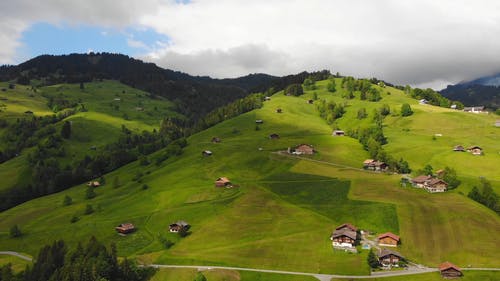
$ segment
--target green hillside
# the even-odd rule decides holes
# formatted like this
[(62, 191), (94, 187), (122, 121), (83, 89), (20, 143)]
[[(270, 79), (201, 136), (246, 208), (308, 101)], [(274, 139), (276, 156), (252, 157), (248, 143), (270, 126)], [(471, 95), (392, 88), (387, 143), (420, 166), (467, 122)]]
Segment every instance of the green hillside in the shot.
[[(137, 161), (106, 175), (107, 184), (95, 189), (97, 197), (85, 200), (86, 186), (82, 185), (19, 205), (0, 214), (0, 249), (16, 250), (34, 255), (41, 245), (50, 243), (54, 238), (62, 238), (70, 244), (85, 240), (93, 234), (106, 243), (116, 242), (119, 255), (135, 257), (145, 263), (220, 265), (311, 272), (361, 275), (369, 272), (366, 249), (357, 254), (333, 251), (329, 237), (335, 226), (348, 221), (362, 229), (377, 233), (392, 231), (402, 237), (401, 253), (412, 261), (433, 267), (447, 259), (460, 266), (485, 267), (500, 267), (500, 254), (495, 250), (500, 219), (496, 213), (465, 196), (472, 186), (479, 184), (479, 175), (493, 182), (494, 191), (500, 192), (500, 177), (498, 173), (500, 129), (493, 126), (495, 117), (487, 115), (477, 115), (426, 105), (420, 105), (401, 91), (390, 87), (380, 89), (382, 99), (378, 102), (360, 101), (356, 92), (354, 99), (346, 99), (337, 78), (337, 92), (331, 94), (325, 89), (327, 81), (317, 82), (317, 88), (297, 97), (277, 93), (259, 109), (246, 113), (191, 136), (182, 154), (156, 165), (154, 159), (164, 154), (164, 149), (150, 156), (151, 164), (143, 165)], [(332, 129), (337, 128), (347, 131), (369, 125), (375, 110), (383, 105), (388, 104), (392, 112), (383, 120), (383, 130), (388, 142), (383, 149), (397, 159), (403, 157), (415, 171), (430, 163), (435, 170), (448, 166), (454, 168), (463, 182), (457, 189), (441, 194), (431, 194), (419, 189), (399, 187), (401, 175), (373, 173), (361, 170), (363, 160), (370, 157), (358, 140), (348, 137), (332, 137)], [(88, 111), (67, 118), (76, 122), (79, 118), (111, 128), (121, 118), (118, 113), (105, 113), (116, 94), (110, 94), (111, 101), (95, 101)], [(345, 114), (330, 125), (320, 117), (316, 105), (307, 103), (316, 94), (318, 98), (345, 104)], [(299, 158), (275, 152), (302, 143), (312, 144), (318, 153), (311, 157)], [(191, 234), (184, 238), (168, 232), (169, 223), (184, 219), (191, 224)], [(482, 146), (485, 156), (453, 152), (452, 147), (457, 144)], [(125, 237), (116, 234), (113, 227), (124, 222), (133, 222), (139, 230)], [(214, 188), (214, 179), (225, 176), (240, 187), (232, 189)], [(129, 110), (131, 122), (137, 121), (141, 129), (154, 127), (153, 119), (133, 117)], [(18, 224), (25, 235), (19, 238), (9, 238), (8, 231), (13, 224)], [(412, 116), (402, 117), (398, 114), (402, 103), (409, 103), (414, 111)], [(364, 107), (369, 116), (364, 119), (356, 119), (358, 110)], [(96, 212), (89, 215), (82, 214), (87, 204), (91, 204)], [(164, 238), (176, 243), (167, 250), (160, 242)], [(62, 206), (64, 196), (73, 198), (73, 205)], [(209, 158), (201, 155), (204, 149), (214, 153)], [(268, 137), (272, 133), (279, 133), (280, 139), (275, 140)], [(221, 137), (221, 143), (211, 143), (212, 137)], [(97, 143), (97, 137), (81, 146)], [(78, 222), (70, 223), (72, 216), (80, 217)], [(0, 173), (9, 173), (11, 168), (1, 168)], [(256, 126), (255, 119), (263, 119), (263, 124)], [(116, 187), (110, 183), (116, 179), (120, 183)], [(105, 130), (98, 128), (95, 136)], [(283, 114), (275, 113), (281, 107)], [(167, 280), (169, 273), (162, 272)]]

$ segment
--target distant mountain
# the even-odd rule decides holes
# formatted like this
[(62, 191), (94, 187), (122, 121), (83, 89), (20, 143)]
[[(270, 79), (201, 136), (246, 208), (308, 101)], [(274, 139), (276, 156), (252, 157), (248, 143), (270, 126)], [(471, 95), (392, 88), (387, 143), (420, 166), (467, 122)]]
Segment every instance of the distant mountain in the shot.
[(441, 94), (449, 99), (461, 101), (465, 106), (473, 106), (482, 105), (492, 109), (500, 108), (500, 73), (498, 74), (479, 78), (469, 81), (459, 83), (459, 84), (446, 86), (448, 87), (440, 91)]
[(91, 53), (89, 54), (74, 54), (58, 56), (44, 55), (35, 58), (15, 66), (4, 66), (0, 68), (0, 81), (14, 81), (21, 84), (28, 84), (34, 80), (43, 85), (48, 85), (62, 83), (71, 83), (88, 82), (93, 80), (108, 79), (117, 80), (129, 86), (143, 90), (154, 96), (161, 96), (175, 102), (179, 112), (191, 120), (196, 120), (216, 108), (248, 95), (255, 88), (267, 84), (276, 77), (264, 74), (247, 76), (236, 79), (227, 79), (221, 80), (208, 77), (193, 76), (180, 72), (161, 68), (152, 63), (146, 63), (121, 54), (99, 53)]

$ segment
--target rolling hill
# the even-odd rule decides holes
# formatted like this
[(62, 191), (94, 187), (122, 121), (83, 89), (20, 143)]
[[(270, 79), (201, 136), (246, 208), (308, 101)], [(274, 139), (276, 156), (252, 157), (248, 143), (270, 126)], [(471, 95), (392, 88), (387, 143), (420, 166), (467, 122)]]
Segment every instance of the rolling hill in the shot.
[[(40, 246), (60, 237), (72, 245), (93, 235), (106, 243), (116, 242), (119, 255), (133, 257), (144, 263), (200, 264), (263, 268), (308, 272), (363, 275), (369, 272), (366, 258), (368, 251), (362, 250), (357, 255), (333, 250), (329, 237), (335, 226), (348, 222), (373, 233), (394, 232), (402, 237), (401, 253), (414, 262), (434, 267), (440, 261), (449, 260), (461, 266), (484, 267), (500, 267), (500, 254), (495, 250), (500, 223), (498, 214), (465, 196), (473, 186), (479, 184), (479, 177), (488, 178), (496, 192), (500, 192), (500, 177), (495, 168), (500, 163), (499, 152), (500, 129), (494, 126), (495, 116), (474, 114), (421, 104), (396, 88), (373, 86), (381, 92), (381, 100), (377, 102), (361, 100), (357, 91), (352, 99), (345, 99), (346, 91), (340, 87), (341, 79), (336, 78), (337, 90), (334, 94), (327, 91), (328, 81), (318, 81), (316, 90), (307, 90), (299, 97), (285, 96), (282, 91), (275, 94), (262, 107), (223, 122), (189, 137), (182, 154), (157, 162), (166, 149), (150, 154), (148, 162), (136, 161), (105, 175), (108, 183), (95, 189), (97, 197), (85, 200), (86, 186), (82, 184), (61, 192), (26, 202), (0, 214), (0, 249), (16, 250), (34, 255)], [(363, 160), (370, 157), (358, 140), (348, 137), (332, 137), (333, 128), (349, 131), (371, 125), (374, 113), (385, 103), (392, 112), (383, 119), (382, 128), (388, 142), (383, 148), (396, 159), (404, 158), (415, 172), (429, 163), (436, 170), (448, 166), (455, 169), (462, 183), (457, 189), (440, 194), (431, 194), (419, 189), (399, 186), (401, 175), (368, 172), (361, 169)], [(321, 99), (343, 105), (346, 113), (329, 124), (320, 116), (317, 105)], [(99, 121), (112, 128), (120, 114), (98, 115), (100, 108), (107, 108), (109, 102), (94, 101), (93, 110), (79, 117), (93, 121)], [(312, 144), (318, 153), (310, 157), (298, 157), (276, 153), (302, 143)], [(180, 219), (192, 224), (190, 235), (184, 238), (168, 232), (168, 225)], [(466, 146), (479, 145), (486, 151), (483, 156), (453, 152), (452, 147), (459, 144)], [(118, 237), (113, 228), (122, 222), (131, 222), (139, 228), (134, 234)], [(238, 188), (214, 188), (214, 180), (221, 176), (229, 177)], [(7, 233), (13, 224), (18, 224), (25, 235), (11, 239)], [(413, 116), (402, 117), (400, 111), (402, 103), (410, 104), (414, 112)], [(151, 128), (153, 119), (144, 116), (137, 128)], [(369, 117), (359, 120), (356, 113), (364, 107)], [(62, 203), (65, 196), (73, 198), (73, 204), (64, 207)], [(96, 212), (84, 216), (84, 210), (90, 203)], [(167, 250), (162, 243), (166, 238), (175, 244)], [(202, 150), (212, 150), (213, 156), (203, 157)], [(270, 139), (269, 134), (279, 133), (280, 139)], [(213, 137), (221, 138), (221, 143), (211, 143)], [(53, 94), (59, 86), (45, 90)], [(264, 120), (260, 126), (254, 122), (258, 119)], [(1, 170), (4, 174), (13, 168), (9, 167)], [(127, 109), (136, 107), (134, 100)], [(78, 221), (71, 223), (72, 217), (78, 217)], [(161, 272), (168, 279), (171, 273)], [(283, 109), (281, 114), (276, 113), (277, 108)]]

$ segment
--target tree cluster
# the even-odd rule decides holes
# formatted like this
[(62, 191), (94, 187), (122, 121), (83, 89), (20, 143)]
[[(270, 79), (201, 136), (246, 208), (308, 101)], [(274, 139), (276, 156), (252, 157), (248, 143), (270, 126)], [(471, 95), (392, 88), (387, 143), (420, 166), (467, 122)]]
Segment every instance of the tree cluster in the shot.
[(32, 267), (28, 267), (23, 271), (17, 274), (14, 274), (10, 265), (2, 266), (0, 281), (72, 281), (76, 280), (83, 281), (105, 280), (110, 281), (145, 281), (150, 279), (155, 274), (156, 270), (150, 267), (138, 267), (135, 262), (125, 259), (118, 261), (116, 248), (113, 243), (109, 249), (94, 237), (92, 237), (85, 246), (78, 242), (76, 249), (70, 250), (63, 240), (56, 241), (49, 245), (42, 247)]
[(356, 79), (352, 77), (348, 76), (343, 78), (341, 84), (342, 88), (348, 93), (345, 97), (350, 99), (354, 98), (354, 92), (360, 92), (360, 100), (364, 100), (373, 101), (373, 102), (378, 101), (382, 98), (379, 90), (373, 87), (373, 83), (371, 81), (364, 79)]
[(499, 194), (495, 193), (490, 182), (484, 178), (481, 178), (481, 188), (474, 186), (470, 192), (468, 193), (468, 197), (484, 205), (494, 211), (500, 215)]
[(303, 93), (303, 89), (301, 84), (290, 84), (285, 88), (284, 93), (285, 95), (298, 96), (302, 95)]
[(316, 103), (316, 108), (317, 108), (319, 112), (321, 117), (326, 120), (328, 124), (332, 124), (336, 119), (340, 118), (344, 115), (345, 111), (344, 107), (342, 104), (338, 104), (332, 101), (320, 100), (320, 101)]

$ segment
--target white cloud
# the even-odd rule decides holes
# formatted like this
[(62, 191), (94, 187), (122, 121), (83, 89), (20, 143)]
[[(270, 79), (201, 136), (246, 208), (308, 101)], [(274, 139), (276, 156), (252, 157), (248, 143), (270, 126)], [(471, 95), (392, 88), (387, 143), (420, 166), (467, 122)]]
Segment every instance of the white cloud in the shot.
[[(90, 0), (65, 2), (54, 0), (41, 1), (19, 0), (0, 4), (0, 12), (5, 19), (20, 19), (21, 30), (34, 21), (67, 22), (74, 24), (85, 23), (111, 28), (150, 28), (169, 37), (168, 44), (161, 43), (151, 48), (131, 38), (127, 44), (146, 50), (142, 58), (155, 62), (162, 66), (195, 74), (219, 77), (232, 77), (253, 72), (265, 72), (278, 75), (293, 73), (305, 70), (329, 69), (357, 76), (374, 76), (394, 83), (441, 87), (446, 84), (500, 71), (500, 36), (500, 2), (463, 0), (459, 1), (365, 0), (343, 1), (313, 0), (262, 0), (246, 1), (224, 0), (196, 0), (186, 4), (163, 0), (121, 1), (118, 6), (115, 1)], [(6, 41), (19, 42), (19, 30), (7, 34), (2, 28), (0, 32), (0, 44)], [(0, 59), (12, 57), (13, 51), (0, 52)], [(12, 45), (3, 50), (16, 49)]]

